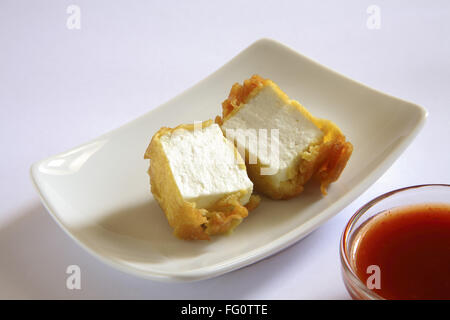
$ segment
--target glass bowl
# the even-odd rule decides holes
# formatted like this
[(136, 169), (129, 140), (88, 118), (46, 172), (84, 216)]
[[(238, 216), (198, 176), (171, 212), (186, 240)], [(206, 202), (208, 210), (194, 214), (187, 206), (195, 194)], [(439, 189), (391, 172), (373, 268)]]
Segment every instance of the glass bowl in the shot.
[(353, 299), (364, 300), (384, 300), (384, 298), (368, 288), (358, 277), (355, 270), (355, 250), (357, 246), (355, 244), (356, 236), (361, 227), (367, 223), (375, 216), (387, 210), (399, 207), (431, 203), (436, 204), (450, 204), (450, 185), (446, 184), (427, 184), (407, 187), (392, 191), (379, 196), (366, 204), (362, 207), (351, 217), (344, 230), (341, 238), (340, 247), (340, 253), (342, 273), (344, 283), (350, 295)]

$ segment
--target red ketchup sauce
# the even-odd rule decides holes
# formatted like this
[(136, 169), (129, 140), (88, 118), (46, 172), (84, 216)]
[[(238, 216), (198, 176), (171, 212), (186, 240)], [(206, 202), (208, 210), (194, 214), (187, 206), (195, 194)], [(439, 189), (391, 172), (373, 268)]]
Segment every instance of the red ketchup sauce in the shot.
[[(392, 209), (375, 216), (362, 225), (356, 235), (352, 250), (357, 275), (367, 287), (386, 299), (450, 299), (450, 205), (440, 204), (426, 204)], [(368, 266), (379, 266), (378, 283), (376, 281), (374, 268)]]

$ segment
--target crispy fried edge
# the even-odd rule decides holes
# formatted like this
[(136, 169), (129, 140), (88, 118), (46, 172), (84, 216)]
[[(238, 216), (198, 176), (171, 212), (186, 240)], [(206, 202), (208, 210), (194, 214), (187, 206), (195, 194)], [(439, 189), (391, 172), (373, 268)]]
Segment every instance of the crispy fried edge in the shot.
[(300, 154), (296, 160), (297, 164), (295, 167), (292, 178), (282, 182), (279, 186), (275, 186), (271, 181), (269, 177), (260, 175), (261, 164), (248, 164), (248, 155), (246, 155), (248, 173), (258, 191), (274, 199), (286, 199), (291, 198), (299, 194), (304, 190), (303, 185), (313, 177), (320, 181), (322, 195), (326, 195), (328, 186), (333, 182), (337, 180), (345, 167), (353, 151), (353, 147), (351, 143), (347, 141), (339, 128), (331, 121), (314, 117), (299, 102), (292, 100), (271, 80), (262, 78), (258, 75), (254, 75), (249, 79), (244, 80), (243, 85), (236, 83), (232, 86), (228, 98), (222, 102), (222, 117), (217, 116), (215, 122), (221, 125), (238, 111), (241, 105), (244, 104), (257, 94), (264, 86), (271, 86), (286, 103), (294, 106), (307, 118), (317, 125), (324, 135), (322, 141), (310, 145), (307, 151)]
[[(196, 203), (184, 201), (178, 188), (167, 158), (164, 152), (160, 139), (164, 135), (168, 134), (178, 129), (194, 130), (194, 124), (183, 124), (173, 128), (162, 127), (153, 137), (144, 155), (144, 159), (150, 159), (150, 165), (148, 172), (150, 179), (151, 191), (155, 198), (167, 217), (169, 224), (174, 230), (174, 234), (179, 238), (189, 240), (209, 240), (211, 235), (231, 232), (236, 226), (240, 224), (243, 218), (247, 217), (249, 211), (254, 209), (258, 205), (260, 200), (258, 196), (252, 195), (248, 203), (244, 206), (240, 204), (239, 199), (246, 191), (244, 190), (228, 195), (219, 201), (209, 209), (196, 208)], [(210, 126), (214, 122), (211, 120), (202, 122), (202, 128)], [(235, 147), (235, 152), (236, 156), (240, 157), (236, 149)]]

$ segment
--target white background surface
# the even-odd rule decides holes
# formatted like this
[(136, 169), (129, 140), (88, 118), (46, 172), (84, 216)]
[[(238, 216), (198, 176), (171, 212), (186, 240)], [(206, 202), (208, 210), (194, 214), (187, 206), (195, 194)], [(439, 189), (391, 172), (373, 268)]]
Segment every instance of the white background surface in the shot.
[[(356, 209), (375, 196), (398, 187), (426, 183), (450, 183), (450, 1), (201, 1), (81, 1), (0, 1), (0, 243), (0, 298), (156, 298), (252, 299), (348, 299), (340, 274), (339, 239), (346, 222)], [(245, 268), (214, 279), (192, 283), (167, 284), (148, 281), (111, 269), (86, 253), (63, 233), (42, 206), (29, 178), (29, 166), (36, 161), (88, 141), (133, 119), (173, 97), (214, 71), (251, 43), (262, 37), (270, 37), (343, 74), (377, 89), (424, 106), (429, 112), (428, 121), (416, 140), (386, 173), (358, 199), (308, 237), (277, 255)], [(82, 272), (82, 290), (66, 290), (66, 266), (78, 264)], [(70, 30), (66, 28), (67, 6), (76, 3), (81, 9), (81, 30)], [(381, 30), (367, 29), (367, 9), (373, 3), (381, 8)]]

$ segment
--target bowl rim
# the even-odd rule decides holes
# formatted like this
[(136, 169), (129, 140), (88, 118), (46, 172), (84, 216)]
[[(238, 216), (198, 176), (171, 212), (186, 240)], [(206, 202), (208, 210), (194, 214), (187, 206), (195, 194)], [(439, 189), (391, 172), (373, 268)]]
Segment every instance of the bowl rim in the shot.
[(352, 216), (347, 223), (342, 233), (340, 241), (340, 254), (342, 271), (351, 278), (350, 280), (356, 285), (359, 294), (363, 294), (370, 299), (379, 300), (387, 300), (370, 289), (369, 290), (356, 274), (352, 266), (347, 245), (349, 242), (349, 235), (357, 221), (372, 207), (379, 202), (396, 194), (415, 189), (434, 187), (450, 187), (450, 184), (443, 184), (437, 183), (435, 184), (423, 184), (404, 187), (393, 190), (382, 194), (374, 198), (359, 208)]

